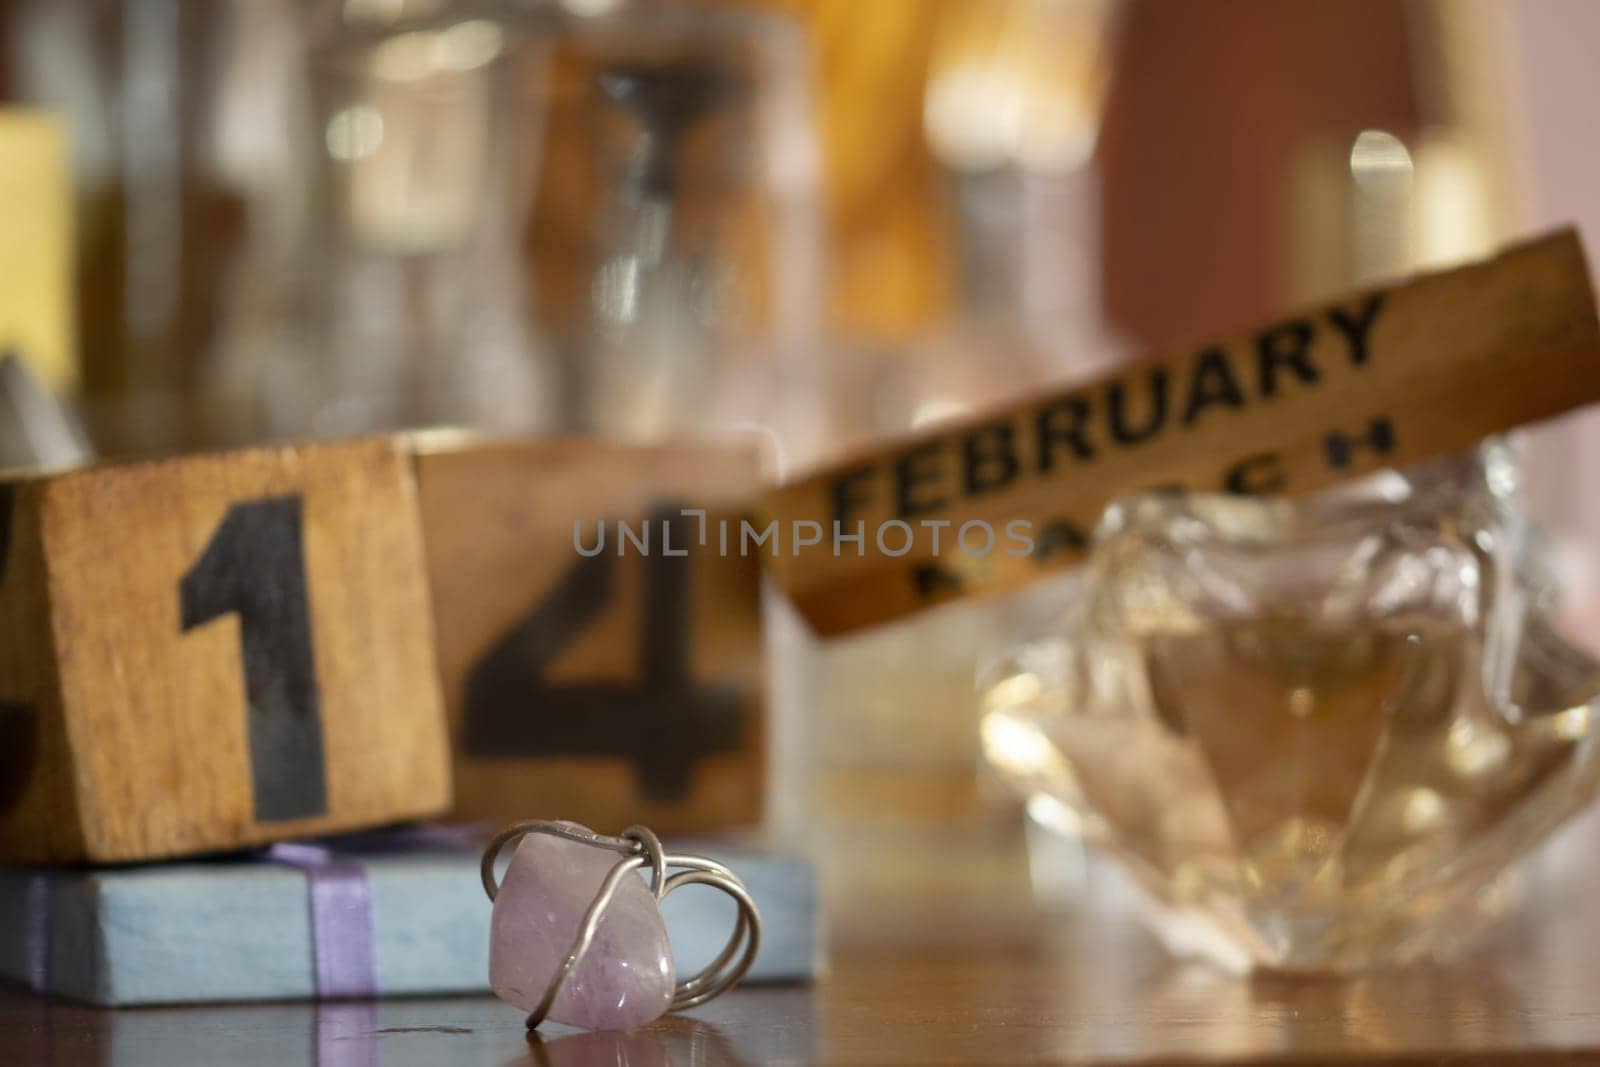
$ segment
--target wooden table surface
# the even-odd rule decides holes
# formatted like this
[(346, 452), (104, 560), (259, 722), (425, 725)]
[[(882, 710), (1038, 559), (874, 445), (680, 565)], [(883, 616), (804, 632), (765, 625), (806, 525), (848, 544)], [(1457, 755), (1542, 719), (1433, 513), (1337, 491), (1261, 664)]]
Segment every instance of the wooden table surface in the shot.
[(249, 1005), (107, 1011), (0, 993), (0, 1064), (154, 1066), (190, 1063), (300, 1065), (695, 1065), (824, 1062), (918, 1064), (1018, 1062), (1163, 1063), (1191, 1062), (1311, 1063), (1600, 1064), (1600, 820), (1588, 818), (1539, 854), (1524, 904), (1477, 949), (1452, 967), (1426, 966), (1346, 982), (1237, 977), (1169, 959), (1140, 928), (1114, 877), (1099, 863), (1064, 881), (1072, 905), (1039, 901), (1025, 877), (1026, 857), (1017, 846), (986, 837), (895, 833), (894, 842), (858, 840), (832, 859), (831, 974), (809, 987), (744, 988), (687, 1014), (627, 1035), (560, 1032), (529, 1039), (518, 1012), (489, 998), (410, 999), (362, 1003)]

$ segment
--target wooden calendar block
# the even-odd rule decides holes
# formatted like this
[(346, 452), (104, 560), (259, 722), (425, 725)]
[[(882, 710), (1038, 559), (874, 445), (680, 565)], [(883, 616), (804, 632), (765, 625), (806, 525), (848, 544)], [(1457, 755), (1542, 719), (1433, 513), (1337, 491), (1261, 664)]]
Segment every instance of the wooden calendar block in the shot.
[(586, 439), (421, 445), (417, 468), (441, 670), (455, 753), (456, 817), (501, 822), (532, 818), (570, 818), (609, 832), (639, 821), (663, 832), (691, 832), (754, 823), (760, 815), (765, 763), (758, 555), (718, 549), (724, 520), (735, 525), (758, 484), (754, 454), (707, 445), (629, 446)]
[(208, 852), (434, 814), (449, 803), (449, 768), (410, 455), (396, 440), (373, 440), (253, 450), (13, 478), (0, 490), (0, 861), (117, 862)]

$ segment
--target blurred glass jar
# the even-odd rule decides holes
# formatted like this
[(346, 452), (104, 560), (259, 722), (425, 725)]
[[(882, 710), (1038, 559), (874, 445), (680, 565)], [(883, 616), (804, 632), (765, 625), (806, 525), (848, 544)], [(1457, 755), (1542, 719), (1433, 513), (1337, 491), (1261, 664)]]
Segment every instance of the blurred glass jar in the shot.
[(1090, 376), (1134, 354), (1107, 318), (1103, 300), (1099, 177), (1093, 162), (1125, 13), (1122, 0), (956, 0), (940, 5), (924, 103), (923, 124), (928, 145), (953, 177), (961, 323), (968, 362), (993, 364), (1000, 355), (1007, 359), (1006, 376), (1024, 382)]
[(343, 21), (320, 26), (310, 55), (313, 163), (301, 290), (291, 316), (304, 336), (299, 345), (285, 345), (266, 369), (269, 422), (274, 433), (332, 434), (444, 424), (514, 430), (547, 427), (559, 405), (558, 376), (529, 323), (520, 246), (540, 140), (520, 100), (522, 84), (540, 69), (538, 22), (514, 19), (499, 5), (433, 4), (414, 17)]
[(1055, 635), (1021, 647), (987, 674), (981, 687), (983, 744), (990, 765), (1027, 797), (1034, 817), (1109, 848), (1148, 893), (1154, 928), (1177, 950), (1201, 952), (1224, 964), (1294, 971), (1351, 971), (1453, 952), (1504, 902), (1500, 876), (1523, 854), (1594, 797), (1597, 780), (1593, 719), (1600, 690), (1600, 665), (1559, 638), (1550, 624), (1555, 603), (1513, 496), (1518, 475), (1506, 451), (1492, 446), (1465, 460), (1449, 460), (1298, 501), (1174, 495), (1136, 497), (1109, 508), (1095, 536), (1080, 595)]
[(791, 460), (807, 458), (821, 445), (821, 372), (817, 358), (822, 286), (816, 142), (812, 119), (806, 45), (798, 25), (783, 17), (747, 11), (642, 7), (614, 15), (567, 21), (552, 38), (542, 124), (546, 132), (531, 241), (541, 320), (570, 356), (576, 428), (641, 440), (756, 426), (777, 439)]

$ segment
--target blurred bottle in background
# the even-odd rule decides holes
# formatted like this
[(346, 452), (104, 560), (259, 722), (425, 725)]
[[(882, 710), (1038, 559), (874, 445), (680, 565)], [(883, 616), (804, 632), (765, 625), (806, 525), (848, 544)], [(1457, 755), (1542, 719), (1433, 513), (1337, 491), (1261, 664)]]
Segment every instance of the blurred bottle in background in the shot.
[(1129, 354), (1106, 320), (1100, 286), (1100, 214), (1098, 180), (1093, 164), (1123, 11), (1120, 0), (1010, 0), (1002, 3), (962, 1), (944, 6), (924, 103), (924, 130), (930, 145), (949, 173), (956, 203), (960, 268), (960, 329), (990, 363), (1009, 357), (1016, 388), (1089, 376)]
[(523, 84), (542, 70), (542, 16), (435, 3), (422, 12), (381, 19), (361, 9), (313, 27), (308, 95), (312, 114), (306, 217), (288, 332), (262, 369), (269, 430), (275, 435), (328, 435), (438, 425), (521, 431), (550, 428), (558, 408), (556, 371), (528, 314), (525, 271), (520, 249), (541, 142), (538, 110), (525, 107)]
[(549, 69), (535, 101), (546, 136), (528, 242), (539, 316), (567, 366), (568, 428), (637, 440), (757, 432), (776, 460), (801, 463), (821, 450), (823, 360), (820, 331), (823, 272), (816, 205), (818, 172), (805, 39), (794, 21), (762, 12), (648, 7), (619, 14), (569, 20), (548, 36)]
[(226, 421), (202, 402), (249, 251), (280, 245), (285, 232), (274, 195), (293, 176), (300, 133), (293, 101), (303, 78), (297, 4), (290, 0), (142, 0), (136, 4), (87, 0), (15, 0), (0, 8), (0, 46), (5, 52), (5, 98), (62, 113), (70, 127), (77, 212), (78, 313), (82, 390), (96, 435), (108, 451), (178, 448), (227, 435)]

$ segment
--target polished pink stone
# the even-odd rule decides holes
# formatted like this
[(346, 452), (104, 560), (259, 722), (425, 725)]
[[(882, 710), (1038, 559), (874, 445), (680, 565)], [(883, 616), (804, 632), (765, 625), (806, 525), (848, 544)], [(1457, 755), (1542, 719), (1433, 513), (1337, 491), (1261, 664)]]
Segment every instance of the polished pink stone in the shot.
[[(495, 995), (531, 1013), (542, 1000), (550, 980), (571, 949), (579, 925), (608, 871), (622, 858), (615, 852), (535, 832), (521, 839), (504, 876), (493, 907), (491, 927), (490, 980)], [(593, 1029), (619, 1030), (641, 1025), (658, 1017), (669, 1008), (675, 986), (675, 969), (661, 912), (644, 879), (632, 873), (622, 882), (600, 921), (593, 942), (558, 994), (547, 1017), (553, 1021)]]

